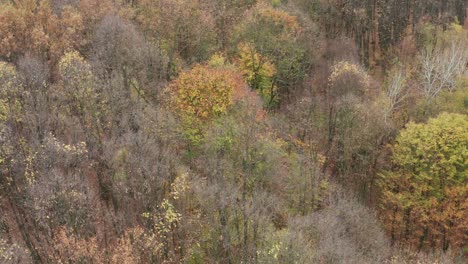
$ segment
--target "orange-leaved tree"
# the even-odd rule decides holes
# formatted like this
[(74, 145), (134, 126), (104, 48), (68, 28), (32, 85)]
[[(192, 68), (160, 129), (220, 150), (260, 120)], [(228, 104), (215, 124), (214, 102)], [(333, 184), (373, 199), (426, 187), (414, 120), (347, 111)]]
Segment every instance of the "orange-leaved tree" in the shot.
[(59, 15), (54, 12), (51, 1), (45, 1), (23, 0), (13, 4), (9, 3), (0, 3), (0, 57), (10, 60), (15, 60), (26, 53), (32, 53), (43, 58), (48, 60), (54, 65), (66, 51), (81, 48), (85, 42), (83, 18), (76, 8), (69, 5), (64, 6)]

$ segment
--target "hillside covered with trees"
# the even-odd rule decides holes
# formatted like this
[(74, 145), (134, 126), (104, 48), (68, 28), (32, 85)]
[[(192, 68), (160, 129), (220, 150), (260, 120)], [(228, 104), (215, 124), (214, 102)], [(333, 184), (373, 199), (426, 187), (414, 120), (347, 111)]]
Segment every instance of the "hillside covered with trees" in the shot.
[(468, 5), (464, 0), (45, 0), (0, 0), (0, 263), (188, 263), (356, 263), (466, 263), (468, 253)]

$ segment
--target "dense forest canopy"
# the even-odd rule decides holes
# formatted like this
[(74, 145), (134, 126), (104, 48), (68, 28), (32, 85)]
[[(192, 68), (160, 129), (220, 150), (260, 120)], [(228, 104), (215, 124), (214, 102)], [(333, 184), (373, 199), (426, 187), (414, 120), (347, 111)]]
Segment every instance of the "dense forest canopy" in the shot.
[(0, 0), (0, 263), (466, 263), (468, 232), (468, 8), (466, 0), (15, 0)]

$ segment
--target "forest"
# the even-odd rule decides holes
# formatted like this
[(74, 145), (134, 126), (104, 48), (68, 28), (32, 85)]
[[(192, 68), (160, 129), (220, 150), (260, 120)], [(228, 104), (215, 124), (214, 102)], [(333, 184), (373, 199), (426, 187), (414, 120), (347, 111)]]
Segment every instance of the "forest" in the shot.
[(272, 264), (277, 263), (359, 264), (468, 263), (468, 2), (464, 0), (0, 0), (0, 263), (79, 263), (83, 264), (182, 263)]

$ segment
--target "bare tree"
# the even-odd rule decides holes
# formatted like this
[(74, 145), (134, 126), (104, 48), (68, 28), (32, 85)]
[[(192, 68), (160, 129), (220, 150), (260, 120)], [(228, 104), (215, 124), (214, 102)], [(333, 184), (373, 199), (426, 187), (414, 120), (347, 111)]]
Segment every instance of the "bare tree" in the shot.
[(431, 50), (424, 50), (421, 56), (421, 66), (420, 73), (422, 85), (421, 86), (421, 90), (425, 98), (428, 100), (435, 98), (439, 93), (445, 90), (449, 91), (453, 91), (457, 77), (458, 77), (467, 73), (468, 55), (468, 48), (465, 40), (454, 40), (446, 47), (437, 47)]
[(405, 86), (406, 82), (406, 75), (403, 69), (397, 69), (389, 78), (388, 83), (386, 87), (385, 93), (388, 100), (388, 104), (385, 111), (385, 121), (387, 121), (398, 106), (405, 100), (408, 95), (408, 93)]

